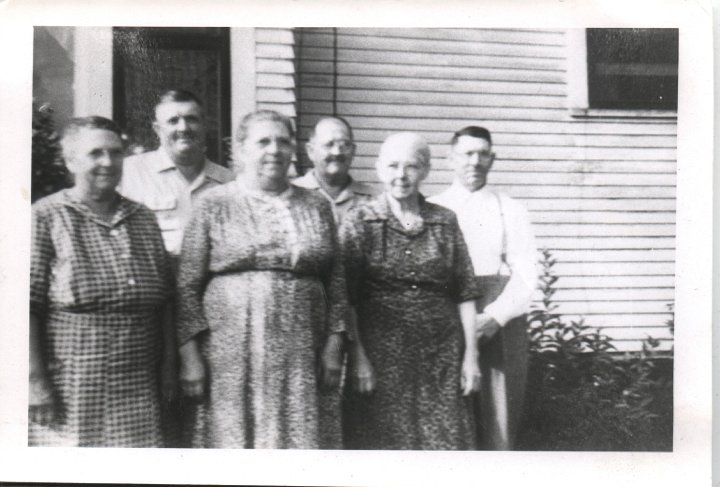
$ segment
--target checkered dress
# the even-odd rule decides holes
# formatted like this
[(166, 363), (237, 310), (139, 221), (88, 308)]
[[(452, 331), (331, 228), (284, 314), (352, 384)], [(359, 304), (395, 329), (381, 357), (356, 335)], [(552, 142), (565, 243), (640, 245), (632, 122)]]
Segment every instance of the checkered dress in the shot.
[(42, 199), (33, 206), (31, 266), (30, 309), (43, 323), (43, 356), (58, 405), (57, 422), (49, 427), (29, 424), (29, 442), (30, 446), (88, 446), (143, 447), (160, 446), (158, 387), (158, 360), (161, 356), (161, 333), (158, 316), (172, 289), (172, 278), (160, 231), (151, 211), (139, 204), (123, 198), (111, 222), (104, 221), (75, 199), (69, 189)]

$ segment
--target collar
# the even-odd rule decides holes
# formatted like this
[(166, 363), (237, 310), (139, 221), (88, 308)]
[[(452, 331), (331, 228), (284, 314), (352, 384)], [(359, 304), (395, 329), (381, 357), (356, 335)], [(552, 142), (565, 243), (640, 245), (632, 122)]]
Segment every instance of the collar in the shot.
[(227, 169), (207, 159), (205, 161), (204, 174), (207, 179), (210, 179), (218, 183), (223, 184), (227, 182), (232, 179), (227, 176)]
[(63, 202), (65, 205), (73, 208), (90, 220), (100, 225), (107, 227), (113, 227), (119, 224), (140, 208), (140, 204), (126, 198), (118, 193), (120, 200), (114, 215), (110, 222), (106, 221), (101, 218), (86, 205), (76, 198), (70, 188), (63, 191)]
[[(337, 203), (342, 203), (352, 198), (354, 194), (373, 196), (376, 194), (371, 188), (349, 176), (349, 183), (340, 193), (334, 201)], [(304, 187), (310, 189), (319, 190), (326, 193), (322, 186), (320, 184), (314, 168), (301, 177), (296, 179), (295, 182), (298, 186)]]
[(161, 147), (155, 151), (156, 155), (153, 159), (154, 168), (157, 172), (161, 172), (169, 170), (175, 170), (177, 169), (174, 163), (170, 157), (164, 149)]
[[(366, 221), (382, 221), (387, 222), (388, 226), (403, 233), (410, 234), (403, 226), (391, 210), (388, 200), (390, 196), (384, 193), (372, 201), (370, 207), (373, 211), (362, 219)], [(447, 225), (447, 217), (439, 207), (426, 201), (425, 197), (419, 193), (420, 213), (424, 225), (417, 231), (411, 234), (419, 234), (425, 229), (427, 225)]]
[[(154, 159), (154, 168), (157, 172), (161, 172), (171, 170), (177, 170), (177, 167), (168, 154), (161, 146), (155, 151), (158, 155)], [(204, 160), (203, 168), (199, 174), (198, 177), (204, 176), (220, 183), (225, 182), (223, 171), (223, 168), (213, 163), (209, 159)]]

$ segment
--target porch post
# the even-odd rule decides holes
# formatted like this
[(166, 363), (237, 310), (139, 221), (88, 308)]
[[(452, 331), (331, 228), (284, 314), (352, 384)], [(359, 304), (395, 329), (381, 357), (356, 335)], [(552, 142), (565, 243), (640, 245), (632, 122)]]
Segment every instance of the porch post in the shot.
[(109, 118), (113, 118), (113, 44), (112, 27), (77, 27), (75, 33), (74, 101), (74, 116), (100, 115)]
[(241, 117), (256, 109), (256, 44), (254, 28), (230, 28), (230, 35), (231, 95), (231, 123), (233, 140), (235, 140), (237, 126)]

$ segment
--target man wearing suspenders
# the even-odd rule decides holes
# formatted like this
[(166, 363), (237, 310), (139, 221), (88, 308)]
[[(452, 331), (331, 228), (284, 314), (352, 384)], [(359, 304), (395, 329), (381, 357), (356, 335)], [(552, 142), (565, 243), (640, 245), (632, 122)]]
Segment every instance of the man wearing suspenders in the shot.
[(512, 450), (522, 412), (527, 370), (527, 328), (526, 317), (537, 282), (536, 247), (527, 212), (522, 205), (507, 195), (487, 186), (487, 177), (495, 159), (490, 132), (483, 127), (469, 126), (453, 134), (448, 160), (455, 173), (454, 181), (449, 189), (429, 200), (451, 209), (456, 213), (468, 247), (478, 281), (484, 291), (484, 297), (477, 302), (476, 335), (481, 342), (481, 360), (482, 387), (476, 402), (476, 421), (478, 425), (478, 443), (486, 450)]

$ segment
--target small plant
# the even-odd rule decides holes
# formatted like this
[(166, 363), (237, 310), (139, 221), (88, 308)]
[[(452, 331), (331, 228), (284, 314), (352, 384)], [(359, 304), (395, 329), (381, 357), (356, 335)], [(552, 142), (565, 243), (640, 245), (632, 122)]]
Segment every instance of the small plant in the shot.
[(558, 306), (554, 300), (558, 278), (553, 270), (556, 262), (549, 250), (542, 250), (540, 288), (542, 298), (529, 315), (530, 362), (524, 426), (520, 430), (517, 448), (533, 450), (619, 450), (629, 451), (652, 450), (670, 450), (672, 446), (672, 375), (668, 379), (666, 370), (660, 370), (657, 352), (659, 342), (651, 337), (647, 338), (639, 355), (618, 355), (609, 336), (584, 324), (583, 320), (567, 321), (557, 312)]
[(31, 157), (32, 175), (31, 198), (33, 202), (42, 197), (46, 196), (69, 186), (68, 172), (62, 160), (59, 139), (52, 118), (52, 110), (48, 103), (39, 105), (33, 100), (32, 109), (32, 153)]

